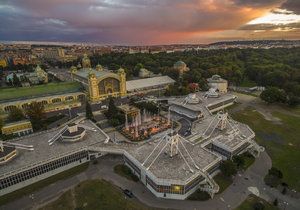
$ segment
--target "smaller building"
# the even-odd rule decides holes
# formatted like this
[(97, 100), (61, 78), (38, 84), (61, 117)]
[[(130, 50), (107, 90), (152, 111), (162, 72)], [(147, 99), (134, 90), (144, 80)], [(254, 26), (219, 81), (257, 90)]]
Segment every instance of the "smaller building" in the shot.
[(152, 72), (144, 68), (141, 68), (139, 72), (139, 78), (148, 78), (152, 76), (154, 74)]
[[(48, 83), (48, 76), (47, 72), (46, 72), (38, 65), (35, 69), (35, 71), (34, 72), (16, 73), (11, 73), (6, 76), (6, 82), (8, 83), (11, 81), (13, 81), (14, 74), (18, 77), (22, 84), (27, 84), (28, 82), (31, 84), (37, 84), (44, 83)], [(26, 86), (28, 85), (23, 85)]]
[(181, 76), (182, 74), (189, 71), (190, 70), (187, 66), (183, 61), (178, 61), (174, 64), (173, 68), (178, 71)]
[(124, 69), (120, 68), (116, 73), (112, 71), (105, 69), (100, 65), (98, 64), (95, 69), (91, 67), (91, 62), (86, 53), (82, 59), (82, 64), (77, 67), (71, 67), (70, 71), (72, 79), (81, 83), (85, 89), (88, 94), (89, 100), (92, 102), (99, 102), (111, 96), (113, 97), (126, 96), (126, 74)]
[(221, 78), (221, 76), (217, 75), (213, 75), (212, 77), (207, 79), (208, 83), (208, 85), (210, 88), (214, 88), (215, 89), (220, 93), (227, 93), (228, 85), (228, 84), (227, 80)]
[(127, 81), (126, 84), (127, 92), (129, 93), (136, 92), (140, 92), (158, 89), (165, 89), (170, 85), (175, 83), (175, 81), (171, 78), (167, 76), (160, 76), (156, 77), (141, 79)]
[(1, 130), (3, 135), (12, 135), (21, 136), (29, 134), (33, 132), (32, 125), (30, 121), (28, 120), (21, 120), (23, 121), (12, 122), (14, 123), (9, 123), (3, 126)]
[(4, 68), (8, 66), (6, 59), (0, 59), (0, 67), (3, 67)]

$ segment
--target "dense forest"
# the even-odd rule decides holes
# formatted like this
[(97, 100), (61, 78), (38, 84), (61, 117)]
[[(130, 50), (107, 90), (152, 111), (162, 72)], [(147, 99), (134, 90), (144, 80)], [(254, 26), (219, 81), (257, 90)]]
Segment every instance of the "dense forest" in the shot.
[[(218, 74), (229, 81), (230, 85), (244, 85), (246, 81), (261, 86), (267, 87), (268, 91), (263, 95), (263, 99), (270, 103), (277, 102), (290, 103), (291, 105), (299, 103), (300, 91), (300, 48), (273, 48), (271, 49), (238, 49), (216, 50), (204, 50), (172, 53), (144, 54), (113, 53), (100, 55), (95, 55), (91, 57), (92, 65), (100, 64), (112, 70), (116, 70), (121, 67), (125, 69), (128, 79), (138, 75), (139, 69), (143, 67), (155, 73), (160, 73), (164, 75), (168, 75), (179, 83), (174, 86), (178, 88), (171, 93), (173, 94), (184, 94), (188, 92), (188, 83), (199, 83), (200, 88), (206, 90), (206, 79), (214, 74)], [(184, 61), (191, 70), (185, 73), (181, 79), (178, 74), (173, 68), (174, 63), (180, 60)], [(48, 63), (53, 66), (68, 68), (72, 65), (76, 65), (81, 61), (79, 59), (71, 63)], [(276, 97), (272, 97), (279, 94), (284, 96)]]
[[(138, 72), (142, 66), (155, 73), (160, 73), (171, 76), (171, 77), (184, 85), (178, 85), (183, 88), (189, 83), (194, 82), (199, 83), (201, 88), (205, 89), (205, 79), (215, 74), (219, 74), (224, 78), (228, 80), (231, 85), (240, 85), (247, 81), (251, 81), (260, 86), (264, 86), (269, 89), (264, 96), (276, 95), (279, 93), (284, 95), (277, 98), (272, 96), (270, 100), (267, 96), (262, 98), (268, 102), (286, 102), (292, 105), (299, 103), (300, 91), (300, 48), (275, 48), (271, 49), (238, 49), (216, 50), (205, 50), (166, 54), (168, 53), (150, 54), (113, 54), (97, 55), (91, 58), (93, 65), (100, 64), (114, 70), (123, 67), (126, 71), (128, 77), (137, 76)], [(181, 81), (177, 72), (173, 70), (173, 64), (179, 60), (184, 61), (190, 69), (183, 77)]]

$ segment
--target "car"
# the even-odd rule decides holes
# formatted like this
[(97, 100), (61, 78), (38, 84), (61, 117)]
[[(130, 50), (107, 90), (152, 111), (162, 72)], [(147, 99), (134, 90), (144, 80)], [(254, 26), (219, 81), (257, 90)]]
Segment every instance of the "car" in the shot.
[(134, 197), (133, 196), (133, 194), (130, 190), (126, 189), (122, 191), (124, 192), (124, 194), (128, 196), (130, 198)]

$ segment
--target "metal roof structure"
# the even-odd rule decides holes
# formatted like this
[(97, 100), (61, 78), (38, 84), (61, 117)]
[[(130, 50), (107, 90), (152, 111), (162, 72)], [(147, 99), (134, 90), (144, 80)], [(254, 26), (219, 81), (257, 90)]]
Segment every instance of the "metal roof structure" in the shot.
[(127, 91), (133, 91), (142, 89), (146, 89), (152, 87), (158, 86), (167, 85), (175, 83), (175, 80), (174, 80), (168, 76), (157, 76), (159, 77), (154, 77), (150, 78), (133, 80), (127, 81), (126, 84)]

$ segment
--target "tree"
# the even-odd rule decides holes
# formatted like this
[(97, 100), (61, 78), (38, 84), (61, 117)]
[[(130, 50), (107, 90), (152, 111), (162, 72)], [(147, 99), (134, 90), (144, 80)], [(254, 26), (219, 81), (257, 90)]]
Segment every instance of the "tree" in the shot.
[(21, 82), (17, 75), (15, 74), (17, 73), (13, 73), (13, 85), (19, 87), (21, 86)]
[(90, 120), (94, 119), (94, 118), (91, 106), (89, 102), (87, 100), (86, 105), (86, 118)]
[(254, 210), (263, 210), (265, 208), (264, 204), (260, 202), (257, 202), (253, 204), (253, 206)]
[(287, 188), (285, 186), (282, 191), (282, 193), (284, 196), (287, 192)]
[(300, 97), (296, 96), (292, 94), (290, 94), (287, 99), (287, 104), (292, 107), (297, 106), (299, 103), (300, 105)]
[(13, 107), (9, 113), (8, 116), (8, 121), (15, 122), (15, 121), (19, 121), (25, 119), (25, 116), (22, 110), (16, 107)]
[(245, 164), (245, 160), (242, 156), (238, 155), (233, 157), (233, 161), (237, 166), (237, 168), (240, 168), (244, 166)]
[(274, 167), (270, 168), (272, 169), (269, 169), (268, 173), (265, 177), (264, 180), (266, 185), (273, 187), (277, 187), (281, 182), (281, 180), (283, 177), (283, 176), (282, 172), (278, 169)]
[(109, 103), (108, 108), (107, 115), (109, 118), (113, 118), (118, 112), (117, 107), (115, 105), (114, 100), (111, 96), (109, 99)]
[(278, 206), (278, 199), (276, 198), (273, 202), (274, 207), (275, 206)]
[(8, 84), (9, 86), (13, 86), (13, 82), (11, 78), (8, 79)]
[(0, 132), (4, 124), (3, 118), (0, 117)]
[(285, 91), (276, 87), (269, 87), (260, 94), (260, 98), (268, 103), (282, 102), (282, 103), (286, 102), (286, 96), (287, 98)]
[(283, 177), (283, 176), (282, 172), (278, 169), (274, 167), (273, 166), (270, 170), (269, 168), (268, 174), (273, 175), (279, 178), (280, 179), (284, 178)]
[(223, 161), (220, 166), (220, 169), (223, 174), (228, 177), (232, 177), (231, 176), (236, 174), (237, 172), (236, 165), (230, 160), (225, 160), (227, 161)]
[(26, 113), (28, 116), (32, 124), (34, 130), (39, 130), (43, 128), (45, 126), (44, 121), (46, 118), (46, 117), (43, 104), (35, 102), (34, 102), (32, 103), (31, 103), (26, 111)]
[(143, 64), (139, 63), (135, 65), (133, 73), (134, 76), (138, 76), (139, 74), (140, 69), (144, 68)]

